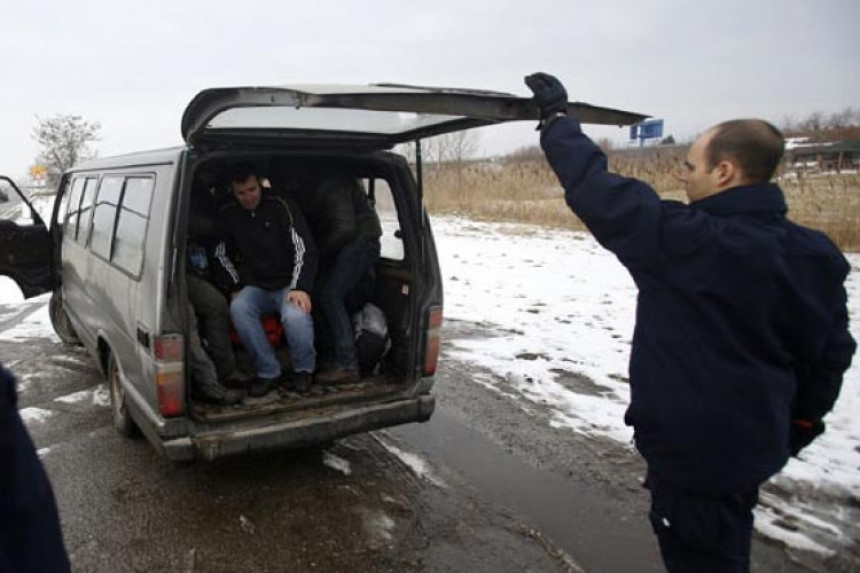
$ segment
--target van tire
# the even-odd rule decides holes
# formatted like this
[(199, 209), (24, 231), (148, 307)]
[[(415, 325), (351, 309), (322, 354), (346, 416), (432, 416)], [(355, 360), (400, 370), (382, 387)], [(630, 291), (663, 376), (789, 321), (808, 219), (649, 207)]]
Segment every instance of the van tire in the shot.
[(81, 342), (74, 329), (65, 308), (61, 289), (57, 288), (53, 292), (49, 302), (49, 317), (55, 332), (63, 343), (70, 346), (80, 346)]
[(137, 426), (131, 417), (125, 401), (125, 393), (122, 386), (120, 370), (117, 361), (111, 352), (108, 362), (108, 383), (109, 387), (112, 422), (113, 426), (119, 433), (125, 437), (130, 438), (138, 437), (140, 432)]

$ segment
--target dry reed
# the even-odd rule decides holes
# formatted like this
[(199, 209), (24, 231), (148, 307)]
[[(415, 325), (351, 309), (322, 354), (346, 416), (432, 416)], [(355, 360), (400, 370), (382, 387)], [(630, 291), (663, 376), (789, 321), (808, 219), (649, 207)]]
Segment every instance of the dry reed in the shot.
[[(429, 166), (425, 171), (425, 197), (429, 211), (434, 214), (456, 214), (482, 220), (520, 222), (552, 227), (581, 230), (585, 227), (567, 208), (558, 181), (543, 158), (515, 159), (498, 162), (473, 162), (456, 165)], [(778, 180), (786, 195), (790, 218), (797, 223), (822, 230), (845, 251), (860, 252), (860, 175), (855, 173), (799, 175), (785, 172)], [(635, 151), (619, 151), (610, 154), (610, 169), (621, 175), (646, 181), (665, 199), (684, 200), (684, 192), (675, 175), (686, 151), (682, 146)]]

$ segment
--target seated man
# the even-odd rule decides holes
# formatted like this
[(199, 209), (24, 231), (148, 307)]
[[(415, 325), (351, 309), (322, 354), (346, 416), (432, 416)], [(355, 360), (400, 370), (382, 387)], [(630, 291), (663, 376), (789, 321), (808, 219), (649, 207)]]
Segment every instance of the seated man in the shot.
[(320, 260), (320, 275), (317, 287), (317, 302), (324, 320), (325, 331), (332, 343), (333, 349), (323, 348), (321, 352), (332, 354), (324, 357), (328, 363), (326, 369), (317, 375), (317, 382), (325, 384), (343, 384), (357, 381), (359, 377), (359, 364), (356, 353), (354, 332), (349, 314), (360, 309), (367, 300), (361, 301), (357, 308), (347, 309), (347, 300), (373, 269), (380, 256), (380, 237), (382, 233), (380, 221), (364, 190), (356, 179), (340, 176), (334, 176), (323, 180), (314, 194), (307, 196), (304, 205), (318, 244)]
[(230, 307), (233, 324), (244, 346), (250, 352), (257, 374), (248, 391), (250, 397), (262, 396), (279, 383), (283, 384), (281, 366), (261, 324), (261, 316), (279, 312), (286, 336), (294, 372), (293, 387), (300, 392), (309, 391), (316, 362), (310, 293), (317, 270), (316, 249), (301, 211), (287, 199), (263, 195), (261, 184), (253, 164), (245, 162), (233, 166), (230, 178), (234, 201), (222, 207), (221, 214), (228, 240), (228, 250), (236, 263), (243, 287), (233, 298)]

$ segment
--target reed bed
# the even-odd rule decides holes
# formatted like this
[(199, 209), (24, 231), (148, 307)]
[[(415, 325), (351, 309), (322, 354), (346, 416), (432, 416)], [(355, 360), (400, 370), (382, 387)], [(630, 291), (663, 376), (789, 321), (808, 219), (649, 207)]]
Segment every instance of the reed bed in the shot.
[[(425, 172), (425, 200), (431, 214), (459, 215), (481, 220), (517, 222), (560, 228), (581, 230), (585, 227), (567, 208), (558, 181), (542, 157), (528, 157), (489, 162), (472, 162), (455, 165), (428, 166)], [(860, 173), (827, 174), (800, 174), (783, 169), (776, 181), (785, 192), (789, 208), (789, 218), (798, 223), (822, 230), (846, 252), (860, 252)], [(609, 168), (618, 174), (647, 181), (664, 199), (686, 200), (683, 190), (676, 177), (686, 151), (682, 146), (631, 151), (620, 151), (609, 154)]]

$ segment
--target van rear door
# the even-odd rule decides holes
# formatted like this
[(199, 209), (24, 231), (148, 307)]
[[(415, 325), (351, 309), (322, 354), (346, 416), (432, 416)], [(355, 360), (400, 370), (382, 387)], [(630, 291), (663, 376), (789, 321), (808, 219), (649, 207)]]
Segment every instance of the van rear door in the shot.
[[(181, 125), (182, 136), (190, 146), (227, 147), (243, 143), (270, 147), (358, 148), (366, 150), (390, 149), (396, 144), (469, 128), (519, 120), (538, 120), (539, 112), (532, 99), (505, 93), (465, 89), (420, 87), (395, 84), (379, 84), (367, 86), (327, 85), (215, 88), (202, 91), (186, 106)], [(645, 115), (575, 102), (568, 104), (568, 110), (584, 123), (611, 125), (630, 125), (646, 119)]]
[(0, 275), (5, 275), (15, 280), (26, 298), (33, 297), (53, 289), (52, 261), (52, 242), (50, 233), (42, 218), (29, 200), (10, 178), (0, 175)]

